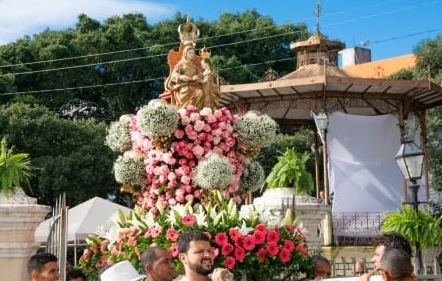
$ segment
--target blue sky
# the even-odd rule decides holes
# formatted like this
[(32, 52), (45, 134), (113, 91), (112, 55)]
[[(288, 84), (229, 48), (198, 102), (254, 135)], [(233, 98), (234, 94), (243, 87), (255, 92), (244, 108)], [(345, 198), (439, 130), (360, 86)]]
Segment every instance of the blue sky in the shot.
[[(221, 1), (181, 0), (146, 1), (140, 0), (0, 0), (0, 10), (2, 14), (0, 18), (0, 45), (12, 42), (25, 35), (32, 35), (40, 32), (47, 28), (57, 30), (75, 26), (78, 14), (84, 13), (93, 18), (101, 21), (111, 16), (134, 12), (142, 12), (150, 23), (154, 23), (160, 20), (170, 18), (178, 11), (189, 15), (194, 19), (216, 20), (223, 12), (240, 13), (248, 9), (255, 9), (262, 15), (271, 17), (278, 24), (305, 22), (313, 32), (316, 25), (315, 6), (318, 0), (225, 0)], [(425, 39), (434, 39), (437, 34), (442, 34), (442, 0), (356, 0), (352, 1), (342, 0), (321, 0), (321, 11), (320, 24), (322, 33), (333, 39), (338, 39), (343, 42), (349, 47), (359, 46), (363, 41), (369, 41), (368, 47), (372, 52), (372, 61), (412, 53), (414, 46)]]

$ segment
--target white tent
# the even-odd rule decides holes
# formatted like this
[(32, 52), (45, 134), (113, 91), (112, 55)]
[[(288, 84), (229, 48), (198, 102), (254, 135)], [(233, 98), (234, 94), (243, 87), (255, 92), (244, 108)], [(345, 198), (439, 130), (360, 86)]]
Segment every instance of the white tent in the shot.
[[(104, 199), (97, 197), (95, 197), (68, 210), (68, 222), (67, 226), (68, 232), (68, 241), (77, 241), (84, 240), (89, 234), (96, 233), (98, 229), (107, 230), (110, 225), (109, 218), (120, 209), (127, 215), (131, 210), (131, 209)], [(46, 242), (49, 234), (52, 219), (47, 219), (38, 226), (35, 232), (35, 242)]]

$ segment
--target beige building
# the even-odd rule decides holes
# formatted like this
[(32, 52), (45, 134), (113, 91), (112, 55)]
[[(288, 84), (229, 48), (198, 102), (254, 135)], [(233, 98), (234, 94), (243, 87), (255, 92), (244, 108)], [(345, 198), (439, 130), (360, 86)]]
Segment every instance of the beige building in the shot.
[(357, 76), (363, 78), (386, 78), (395, 73), (403, 69), (413, 69), (415, 66), (417, 57), (413, 54), (408, 54), (406, 55), (400, 56), (381, 60), (369, 62), (347, 66), (342, 67), (343, 70), (349, 74)]

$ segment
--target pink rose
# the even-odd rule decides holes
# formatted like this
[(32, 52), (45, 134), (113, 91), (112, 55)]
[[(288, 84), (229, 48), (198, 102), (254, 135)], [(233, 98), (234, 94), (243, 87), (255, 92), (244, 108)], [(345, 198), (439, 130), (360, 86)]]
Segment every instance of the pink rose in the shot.
[(212, 129), (210, 125), (209, 124), (205, 124), (203, 128), (203, 131), (208, 132), (210, 132)]
[(184, 135), (184, 131), (179, 129), (176, 129), (175, 132), (175, 134), (174, 134), (177, 139), (182, 139)]
[(193, 122), (195, 122), (200, 119), (200, 115), (197, 113), (194, 112), (190, 114), (190, 120)]
[(194, 130), (198, 132), (202, 131), (204, 127), (206, 124), (205, 125), (204, 121), (198, 120), (196, 122), (195, 120), (194, 129)]
[(203, 116), (207, 116), (212, 115), (212, 112), (211, 108), (206, 107), (204, 108), (200, 111), (200, 115)]
[(201, 158), (204, 153), (204, 148), (199, 145), (196, 145), (192, 150), (193, 154), (198, 158)]

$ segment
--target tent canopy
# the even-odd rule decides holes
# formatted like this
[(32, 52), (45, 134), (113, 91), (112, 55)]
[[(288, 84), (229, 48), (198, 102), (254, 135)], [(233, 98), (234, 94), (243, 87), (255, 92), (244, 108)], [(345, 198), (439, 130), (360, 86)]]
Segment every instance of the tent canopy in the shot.
[[(85, 239), (89, 234), (96, 233), (98, 229), (108, 230), (110, 223), (109, 218), (119, 210), (123, 210), (123, 213), (128, 214), (132, 209), (123, 206), (101, 198), (99, 197), (95, 197), (68, 210), (68, 221), (67, 228), (68, 230), (67, 241), (76, 241)], [(40, 223), (35, 232), (35, 242), (46, 242), (49, 234), (52, 218), (50, 218)]]

